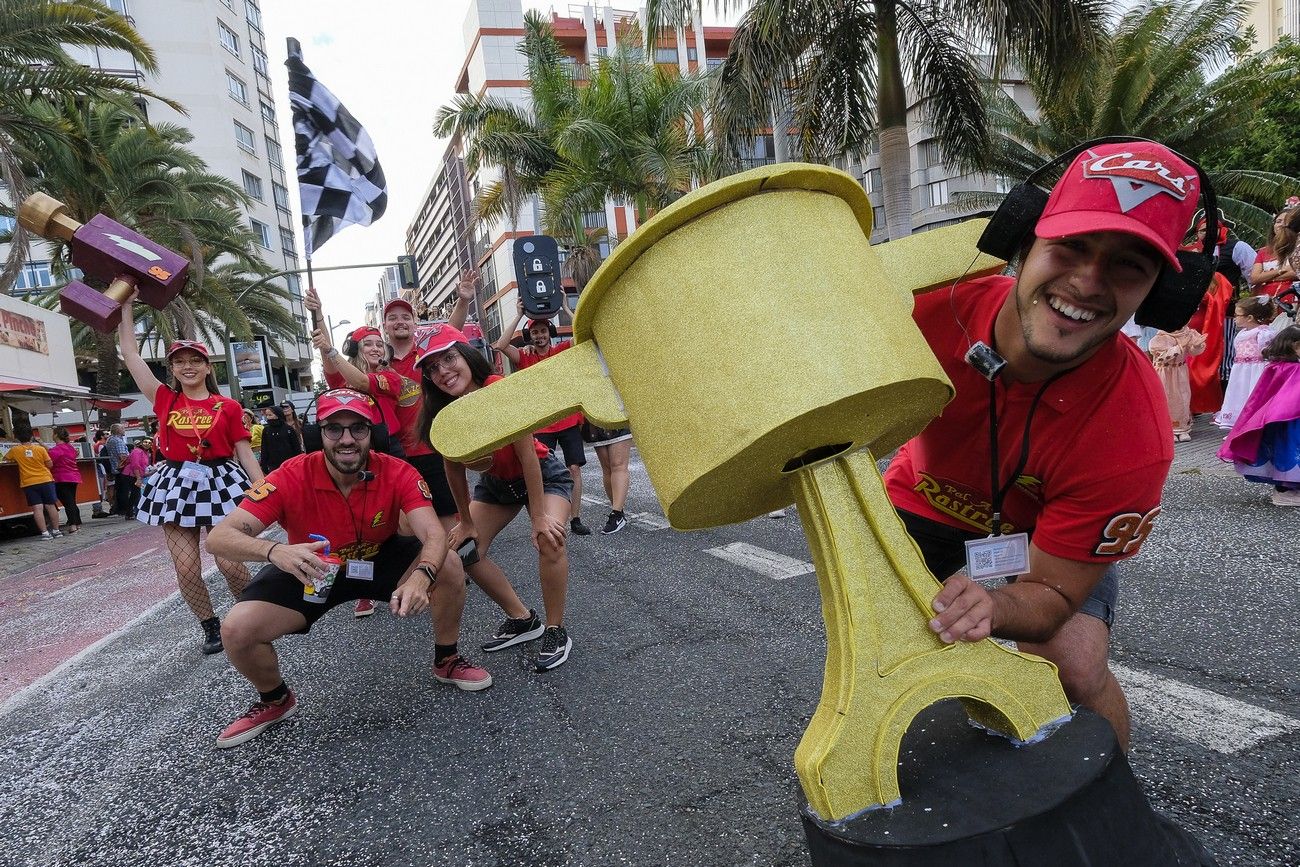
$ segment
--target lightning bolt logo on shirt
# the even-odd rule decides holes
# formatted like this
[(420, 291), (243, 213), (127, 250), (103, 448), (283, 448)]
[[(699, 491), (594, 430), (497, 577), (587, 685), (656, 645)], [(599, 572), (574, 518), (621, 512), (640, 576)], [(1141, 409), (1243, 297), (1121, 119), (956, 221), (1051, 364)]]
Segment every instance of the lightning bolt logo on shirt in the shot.
[(373, 517), (371, 523), (371, 528), (376, 528), (380, 526), (385, 522), (384, 512), (381, 508)]

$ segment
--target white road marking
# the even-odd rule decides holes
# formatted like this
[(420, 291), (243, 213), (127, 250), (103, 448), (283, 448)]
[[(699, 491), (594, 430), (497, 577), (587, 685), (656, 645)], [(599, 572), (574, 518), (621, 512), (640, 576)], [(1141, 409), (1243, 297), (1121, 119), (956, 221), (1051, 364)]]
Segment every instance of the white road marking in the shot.
[(1224, 754), (1236, 754), (1276, 736), (1300, 729), (1300, 720), (1217, 693), (1113, 663), (1110, 667), (1126, 693), (1134, 720), (1150, 728), (1167, 732)]
[(160, 549), (156, 545), (127, 559), (127, 562), (132, 562), (142, 558)]
[(77, 581), (43, 595), (42, 601), (48, 601), (88, 582), (96, 579), (100, 576), (92, 575), (83, 578)]
[(813, 564), (770, 551), (747, 543), (737, 542), (716, 548), (707, 549), (705, 553), (748, 569), (778, 581), (815, 572)]

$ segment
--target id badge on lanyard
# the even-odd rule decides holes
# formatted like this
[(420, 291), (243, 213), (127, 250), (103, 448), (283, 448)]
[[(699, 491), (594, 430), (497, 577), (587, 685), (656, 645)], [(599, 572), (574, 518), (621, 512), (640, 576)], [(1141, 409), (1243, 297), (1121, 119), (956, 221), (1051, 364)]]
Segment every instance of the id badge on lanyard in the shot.
[(213, 475), (212, 468), (200, 463), (193, 461), (185, 461), (182, 465), (179, 474), (181, 478), (189, 481), (200, 482), (206, 481), (211, 479)]
[(1029, 534), (1021, 533), (994, 536), (965, 541), (967, 573), (972, 580), (1019, 576), (1029, 571)]

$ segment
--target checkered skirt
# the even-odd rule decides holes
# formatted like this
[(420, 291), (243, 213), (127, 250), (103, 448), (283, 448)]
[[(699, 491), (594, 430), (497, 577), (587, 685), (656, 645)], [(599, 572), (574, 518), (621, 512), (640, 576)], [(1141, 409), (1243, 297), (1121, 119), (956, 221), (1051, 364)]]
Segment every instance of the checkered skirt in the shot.
[(166, 463), (143, 481), (140, 501), (137, 511), (137, 521), (150, 525), (175, 524), (184, 527), (210, 527), (238, 506), (250, 484), (245, 472), (232, 460), (211, 467), (212, 478), (202, 481), (193, 481), (181, 478), (181, 467)]

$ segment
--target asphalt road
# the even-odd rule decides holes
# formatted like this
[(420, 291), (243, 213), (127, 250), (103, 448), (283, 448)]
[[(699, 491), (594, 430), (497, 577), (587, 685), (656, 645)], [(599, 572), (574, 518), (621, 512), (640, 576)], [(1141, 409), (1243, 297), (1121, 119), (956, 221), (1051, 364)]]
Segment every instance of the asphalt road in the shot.
[[(806, 865), (792, 754), (819, 696), (825, 643), (815, 577), (808, 573), (778, 580), (705, 552), (739, 542), (802, 562), (809, 559), (796, 517), (684, 534), (667, 528), (638, 463), (629, 510), (646, 513), (621, 534), (573, 539), (568, 625), (575, 643), (569, 663), (543, 676), (530, 670), (534, 645), (489, 655), (475, 649), (500, 618), (481, 592), (471, 591), (462, 644), (496, 679), (489, 691), (471, 694), (432, 682), (429, 621), (400, 621), (383, 611), (363, 622), (341, 607), (308, 635), (279, 643), (285, 674), (302, 704), (297, 717), (238, 749), (217, 752), (211, 741), (256, 696), (222, 656), (201, 657), (193, 619), (174, 595), (0, 709), (0, 865), (555, 865)], [(1300, 865), (1300, 711), (1296, 678), (1300, 644), (1292, 576), (1300, 557), (1294, 513), (1269, 506), (1264, 489), (1221, 474), (1172, 475), (1164, 515), (1142, 555), (1127, 567), (1113, 653), (1134, 702), (1135, 730), (1131, 762), (1155, 806), (1192, 831), (1226, 865)], [(534, 561), (518, 520), (494, 551), (527, 600), (539, 601)], [(594, 458), (585, 475), (589, 495), (600, 490)], [(587, 505), (588, 523), (599, 527), (605, 510)], [(213, 580), (214, 599), (227, 606), (229, 594)]]

